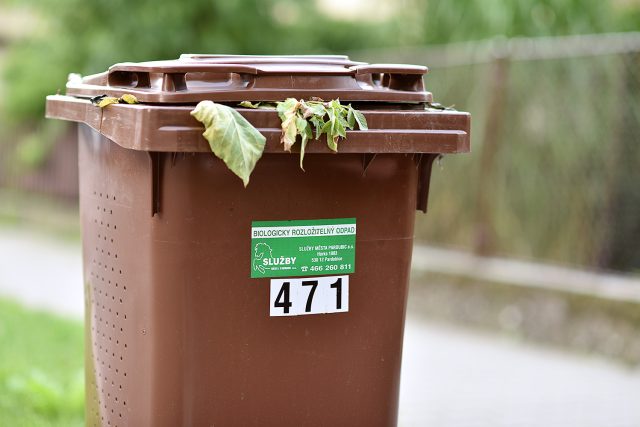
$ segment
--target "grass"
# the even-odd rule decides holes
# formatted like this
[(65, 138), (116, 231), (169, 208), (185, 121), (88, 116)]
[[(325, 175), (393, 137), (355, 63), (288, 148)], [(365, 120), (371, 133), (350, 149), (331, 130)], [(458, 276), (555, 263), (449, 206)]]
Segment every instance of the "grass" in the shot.
[(23, 427), (71, 427), (84, 425), (83, 327), (80, 322), (66, 319), (42, 312), (29, 310), (9, 300), (0, 299), (0, 424), (4, 426)]

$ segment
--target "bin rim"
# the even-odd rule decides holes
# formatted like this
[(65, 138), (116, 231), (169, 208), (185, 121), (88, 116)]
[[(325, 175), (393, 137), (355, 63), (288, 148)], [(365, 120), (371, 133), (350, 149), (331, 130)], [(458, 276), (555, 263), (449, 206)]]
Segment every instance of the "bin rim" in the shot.
[[(65, 95), (49, 95), (46, 101), (46, 117), (86, 124), (124, 148), (150, 152), (212, 152), (203, 136), (204, 126), (190, 115), (193, 106), (130, 104), (114, 104), (104, 108), (95, 107), (89, 100)], [(325, 143), (307, 144), (306, 153), (341, 154), (355, 153), (368, 154), (391, 153), (417, 154), (432, 153), (442, 154), (465, 153), (470, 151), (470, 113), (449, 110), (437, 111), (431, 110), (361, 109), (369, 124), (369, 130), (348, 130), (346, 142), (341, 144), (339, 153), (332, 152)], [(276, 112), (271, 110), (237, 108), (238, 112), (243, 116), (266, 137), (265, 153), (285, 153), (280, 142), (281, 132), (281, 122)], [(293, 153), (300, 149), (297, 144), (292, 147)]]

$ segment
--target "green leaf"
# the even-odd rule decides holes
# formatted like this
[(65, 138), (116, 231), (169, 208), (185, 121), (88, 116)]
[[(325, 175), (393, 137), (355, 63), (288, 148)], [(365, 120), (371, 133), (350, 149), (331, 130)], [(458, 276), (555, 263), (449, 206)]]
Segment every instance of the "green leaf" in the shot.
[(317, 141), (320, 137), (322, 133), (322, 129), (325, 124), (325, 123), (322, 119), (315, 116), (309, 119), (312, 124), (314, 125), (315, 129), (315, 138)]
[(245, 187), (248, 185), (250, 176), (264, 150), (266, 138), (233, 108), (210, 101), (201, 101), (191, 113), (194, 118), (204, 124), (205, 128), (203, 135), (208, 142), (214, 154), (225, 162), (229, 169), (242, 179)]
[(301, 135), (305, 135), (309, 126), (308, 122), (303, 118), (299, 116), (296, 116), (295, 121), (297, 134)]
[(348, 128), (350, 129), (354, 129), (355, 123), (355, 113), (353, 108), (349, 104), (347, 116), (347, 120)]
[(338, 150), (337, 142), (338, 138), (337, 136), (329, 135), (328, 133), (327, 138), (327, 145), (332, 151), (337, 152)]
[(354, 109), (353, 112), (356, 121), (360, 130), (368, 130), (368, 125), (365, 116), (359, 111)]
[(286, 112), (290, 110), (295, 111), (300, 103), (294, 98), (287, 98), (285, 101), (277, 103), (276, 109), (281, 120), (282, 121), (286, 120), (287, 116)]
[(313, 135), (311, 127), (307, 121), (299, 117), (297, 123), (298, 127), (298, 131), (301, 136), (300, 157), (300, 167), (304, 172), (303, 162), (305, 151), (308, 141)]
[(246, 108), (251, 108), (255, 109), (259, 108), (260, 104), (261, 103), (255, 103), (255, 104), (249, 101), (242, 101), (239, 105)]
[(276, 109), (276, 105), (273, 103), (263, 102), (259, 102), (253, 103), (249, 101), (243, 101), (238, 105), (246, 108), (259, 109), (272, 110)]
[(337, 135), (341, 137), (346, 138), (346, 130), (344, 125), (341, 120), (337, 120), (335, 123), (333, 130), (334, 135)]
[(327, 113), (326, 109), (322, 103), (312, 102), (314, 103), (310, 102), (303, 105), (303, 116), (306, 120), (306, 118), (314, 117), (314, 116), (319, 118), (324, 117)]

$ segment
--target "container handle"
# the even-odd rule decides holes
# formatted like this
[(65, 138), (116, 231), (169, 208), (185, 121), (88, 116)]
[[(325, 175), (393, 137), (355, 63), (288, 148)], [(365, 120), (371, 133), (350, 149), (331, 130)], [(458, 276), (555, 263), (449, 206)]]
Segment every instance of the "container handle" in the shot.
[(150, 74), (155, 73), (162, 74), (162, 90), (168, 92), (187, 91), (186, 74), (198, 72), (226, 73), (240, 77), (232, 80), (236, 85), (238, 81), (250, 80), (259, 73), (256, 67), (239, 64), (195, 63), (176, 64), (175, 62), (163, 61), (142, 63), (124, 63), (116, 64), (109, 68), (108, 77), (108, 85), (115, 87), (150, 88), (151, 81)]
[(427, 74), (429, 70), (426, 66), (410, 65), (388, 64), (369, 64), (367, 65), (361, 65), (350, 67), (350, 70), (354, 71), (357, 79), (362, 80), (367, 80), (370, 84), (374, 84), (374, 79), (377, 85), (394, 90), (414, 92), (425, 91), (423, 79), (423, 75)]

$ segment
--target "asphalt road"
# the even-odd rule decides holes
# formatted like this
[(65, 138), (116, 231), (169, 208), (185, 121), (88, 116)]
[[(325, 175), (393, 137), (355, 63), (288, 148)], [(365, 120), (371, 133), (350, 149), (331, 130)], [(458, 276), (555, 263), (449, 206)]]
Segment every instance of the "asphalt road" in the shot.
[[(640, 427), (640, 370), (632, 370), (610, 361), (536, 347), (488, 334), (481, 334), (429, 323), (421, 318), (419, 313), (409, 312), (406, 328), (400, 403), (400, 427)], [(0, 295), (17, 299), (30, 306), (42, 308), (81, 319), (83, 307), (80, 248), (77, 243), (66, 243), (26, 231), (0, 228)]]

